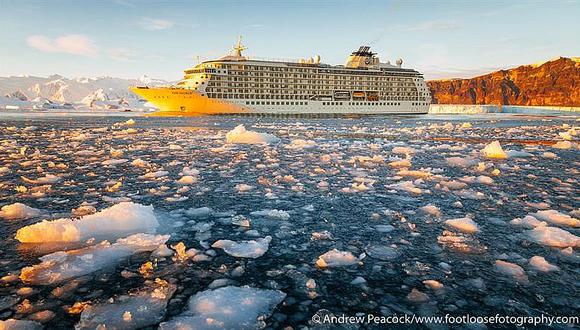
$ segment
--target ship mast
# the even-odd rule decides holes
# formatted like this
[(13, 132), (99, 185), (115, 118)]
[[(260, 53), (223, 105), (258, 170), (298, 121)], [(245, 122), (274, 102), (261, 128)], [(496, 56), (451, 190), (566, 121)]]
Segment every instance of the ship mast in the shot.
[(233, 49), (234, 51), (234, 56), (239, 57), (243, 57), (242, 52), (243, 51), (247, 49), (247, 47), (243, 46), (242, 43), (242, 36), (239, 36), (238, 39), (237, 43), (234, 47)]

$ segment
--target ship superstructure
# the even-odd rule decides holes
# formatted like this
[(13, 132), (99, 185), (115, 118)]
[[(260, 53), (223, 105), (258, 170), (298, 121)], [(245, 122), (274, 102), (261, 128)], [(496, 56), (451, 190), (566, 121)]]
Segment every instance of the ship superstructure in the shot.
[(349, 56), (345, 65), (332, 65), (321, 63), (320, 56), (294, 61), (257, 60), (243, 55), (245, 48), (239, 39), (231, 54), (215, 60), (205, 61), (191, 68), (185, 70), (184, 78), (175, 85), (155, 88), (143, 86), (131, 87), (131, 90), (159, 108), (159, 114), (176, 115), (251, 113), (298, 114), (314, 113), (319, 114), (423, 114), (428, 112), (431, 96), (422, 75), (415, 70), (402, 68), (402, 60), (397, 60), (396, 64), (381, 63), (375, 53), (371, 52), (369, 46), (362, 46)]

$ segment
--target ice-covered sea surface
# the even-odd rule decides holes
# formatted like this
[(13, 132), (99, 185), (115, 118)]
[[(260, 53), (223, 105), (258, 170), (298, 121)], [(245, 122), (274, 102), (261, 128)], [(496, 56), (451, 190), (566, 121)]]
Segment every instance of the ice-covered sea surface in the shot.
[[(578, 116), (503, 115), (337, 118), (333, 119), (225, 117), (169, 118), (33, 114), (21, 116), (0, 116), (0, 320), (12, 320), (1, 325), (53, 328), (108, 328), (161, 327), (220, 328), (253, 328), (314, 327), (312, 315), (369, 313), (375, 315), (409, 314), (426, 315), (578, 315), (580, 310), (579, 286), (580, 244)], [(236, 301), (235, 306), (224, 306), (223, 302)]]

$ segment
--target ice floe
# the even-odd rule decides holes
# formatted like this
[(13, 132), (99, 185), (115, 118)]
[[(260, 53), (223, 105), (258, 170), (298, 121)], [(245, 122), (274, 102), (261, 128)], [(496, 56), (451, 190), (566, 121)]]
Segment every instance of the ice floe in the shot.
[(264, 238), (260, 238), (256, 240), (244, 241), (239, 242), (228, 240), (219, 240), (212, 244), (212, 248), (218, 248), (223, 249), (226, 253), (235, 257), (246, 258), (256, 258), (260, 257), (266, 253), (272, 238), (269, 235)]
[(100, 211), (94, 214), (87, 215), (77, 220), (64, 218), (55, 220), (45, 220), (39, 223), (24, 227), (18, 230), (16, 235), (16, 239), (24, 243), (69, 242), (81, 242), (91, 238), (108, 239), (115, 238), (135, 233), (151, 233), (155, 231), (159, 224), (153, 211), (153, 206), (146, 206), (130, 202), (122, 202)]
[(209, 329), (260, 329), (265, 327), (264, 319), (270, 316), (277, 305), (282, 302), (287, 295), (281, 291), (246, 287), (227, 286), (213, 290), (200, 292), (191, 297), (188, 302), (188, 309), (180, 315), (160, 324), (160, 330)]
[(573, 234), (565, 230), (555, 227), (543, 226), (539, 226), (531, 230), (527, 231), (529, 238), (533, 241), (539, 244), (548, 246), (562, 248), (573, 247), (580, 247), (580, 238)]
[(499, 141), (493, 141), (485, 146), (485, 147), (482, 151), (482, 155), (487, 158), (498, 159), (504, 159), (508, 158), (508, 154), (504, 151)]
[(342, 251), (335, 249), (333, 249), (319, 256), (318, 260), (316, 261), (316, 265), (321, 268), (332, 267), (337, 267), (354, 265), (358, 264), (360, 260), (356, 257), (350, 252), (346, 251)]
[(551, 264), (543, 257), (539, 256), (532, 256), (529, 261), (529, 265), (534, 269), (541, 272), (546, 272), (559, 271), (560, 269), (559, 267)]
[(479, 227), (476, 222), (469, 218), (465, 217), (466, 218), (462, 218), (450, 219), (445, 221), (445, 224), (453, 228), (465, 233), (471, 233), (469, 234), (475, 233), (479, 231)]
[(136, 234), (128, 237), (119, 239), (112, 244), (105, 240), (99, 244), (76, 250), (66, 251), (61, 251), (46, 255), (40, 258), (41, 263), (30, 267), (22, 268), (20, 276), (21, 280), (26, 283), (40, 285), (48, 285), (61, 283), (70, 279), (89, 274), (109, 266), (114, 265), (128, 257), (138, 252), (153, 251), (163, 244), (169, 239), (169, 235), (161, 235)]
[(110, 300), (97, 304), (91, 304), (83, 310), (80, 317), (80, 321), (76, 324), (75, 329), (136, 329), (158, 324), (163, 318), (165, 314), (167, 303), (177, 289), (176, 285), (172, 284), (157, 278), (154, 282), (148, 283), (138, 291), (125, 296)]
[(41, 215), (41, 211), (35, 208), (33, 208), (22, 203), (13, 203), (15, 204), (6, 205), (1, 208), (0, 213), (0, 218), (8, 220), (27, 219), (37, 217)]
[(275, 143), (279, 141), (279, 138), (271, 134), (265, 133), (261, 133), (253, 131), (246, 130), (245, 125), (238, 125), (231, 131), (227, 132), (226, 137), (226, 142), (234, 144), (264, 144)]

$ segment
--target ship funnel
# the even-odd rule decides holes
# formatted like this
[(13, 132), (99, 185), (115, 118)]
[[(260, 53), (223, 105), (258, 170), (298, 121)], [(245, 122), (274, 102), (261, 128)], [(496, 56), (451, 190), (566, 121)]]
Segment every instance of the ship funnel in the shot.
[(398, 60), (397, 58), (396, 65), (399, 67), (401, 67), (403, 63), (403, 61), (400, 57)]
[(314, 61), (315, 64), (319, 64), (321, 60), (321, 59), (320, 55), (316, 55), (315, 54)]

